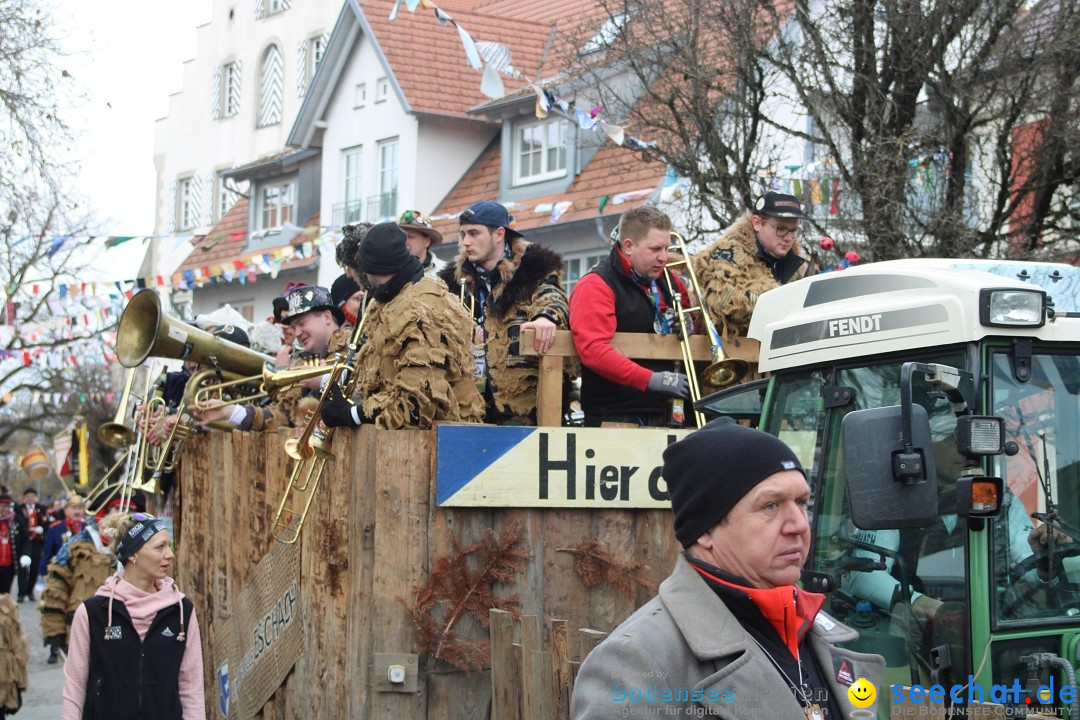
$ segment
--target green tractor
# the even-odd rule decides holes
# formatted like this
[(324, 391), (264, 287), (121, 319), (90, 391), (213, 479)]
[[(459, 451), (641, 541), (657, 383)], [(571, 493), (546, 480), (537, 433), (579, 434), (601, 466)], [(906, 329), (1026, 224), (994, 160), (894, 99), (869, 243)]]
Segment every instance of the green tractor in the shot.
[(884, 654), (889, 667), (879, 698), (967, 707), (974, 700), (1004, 704), (1009, 714), (1045, 713), (1079, 720), (1073, 670), (1080, 640), (1080, 269), (1058, 264), (957, 260), (912, 260), (871, 264), (813, 277), (761, 295), (748, 334), (761, 342), (759, 369), (770, 376), (702, 399), (698, 409), (745, 418), (786, 441), (801, 456), (812, 487), (812, 545), (803, 584), (828, 594), (827, 611), (860, 631), (858, 648)]

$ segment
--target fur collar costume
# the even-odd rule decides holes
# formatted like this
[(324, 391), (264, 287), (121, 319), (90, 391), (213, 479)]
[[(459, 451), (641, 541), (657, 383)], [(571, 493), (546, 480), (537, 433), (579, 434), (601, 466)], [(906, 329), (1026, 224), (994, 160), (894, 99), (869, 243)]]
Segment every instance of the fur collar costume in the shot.
[[(757, 256), (759, 247), (751, 219), (751, 213), (747, 212), (726, 229), (722, 235), (694, 258), (694, 268), (711, 318), (724, 341), (732, 341), (746, 336), (752, 312), (759, 295), (782, 284), (774, 276), (772, 268)], [(801, 278), (805, 275), (808, 265), (797, 242), (789, 253), (795, 257), (786, 262), (798, 265), (787, 282)]]
[(356, 391), (362, 398), (364, 415), (373, 419), (377, 427), (391, 429), (409, 427), (430, 428), (434, 421), (459, 422), (480, 422), (483, 416), (483, 402), (474, 385), (469, 344), (471, 322), (466, 312), (440, 281), (425, 277), (404, 286), (397, 295), (384, 304), (375, 300), (367, 312), (362, 343), (357, 358), (358, 377)]
[(530, 243), (521, 237), (509, 238), (510, 258), (501, 260), (494, 270), (497, 277), (481, 308), (475, 268), (463, 252), (439, 274), (455, 296), (459, 293), (460, 281), (464, 281), (466, 291), (476, 300), (475, 319), (483, 322), (483, 345), (486, 351), (487, 379), (485, 397), (487, 408), (485, 421), (491, 423), (517, 422), (535, 424), (539, 356), (520, 356), (518, 344), (519, 325), (544, 316), (563, 328), (568, 326), (567, 298), (560, 279), (563, 263), (561, 256), (546, 247)]

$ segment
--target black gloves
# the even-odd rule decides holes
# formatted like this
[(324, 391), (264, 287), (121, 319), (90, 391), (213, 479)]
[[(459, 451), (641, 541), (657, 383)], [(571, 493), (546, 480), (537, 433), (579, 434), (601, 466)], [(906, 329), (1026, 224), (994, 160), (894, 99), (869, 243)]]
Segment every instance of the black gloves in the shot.
[(339, 386), (335, 383), (328, 392), (326, 401), (322, 405), (320, 409), (321, 419), (326, 426), (331, 428), (342, 427), (354, 428), (359, 426), (352, 412), (355, 406), (343, 397)]

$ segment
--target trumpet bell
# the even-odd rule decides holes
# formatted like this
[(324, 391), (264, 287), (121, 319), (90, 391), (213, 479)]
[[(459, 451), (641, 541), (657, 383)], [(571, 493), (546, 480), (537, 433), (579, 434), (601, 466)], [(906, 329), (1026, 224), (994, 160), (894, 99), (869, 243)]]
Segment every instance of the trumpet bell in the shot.
[(99, 426), (97, 433), (99, 441), (108, 446), (119, 449), (130, 447), (136, 441), (136, 433), (132, 429), (121, 423), (117, 422), (108, 422)]
[(735, 358), (725, 358), (714, 362), (701, 371), (700, 376), (703, 383), (716, 387), (727, 387), (741, 381), (749, 372), (750, 366), (747, 361)]
[(309, 444), (305, 443), (303, 444), (299, 443), (299, 438), (294, 437), (287, 440), (285, 446), (285, 452), (291, 458), (298, 461), (305, 461), (310, 459), (314, 456), (315, 452), (314, 448)]

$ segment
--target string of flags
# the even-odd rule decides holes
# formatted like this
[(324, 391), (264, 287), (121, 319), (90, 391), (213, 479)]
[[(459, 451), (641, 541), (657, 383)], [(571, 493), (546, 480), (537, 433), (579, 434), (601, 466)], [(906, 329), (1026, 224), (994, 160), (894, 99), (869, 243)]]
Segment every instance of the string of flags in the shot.
[(437, 21), (442, 25), (451, 25), (457, 31), (462, 43), (469, 67), (482, 71), (480, 91), (493, 100), (505, 97), (506, 93), (500, 73), (526, 85), (520, 92), (532, 92), (535, 96), (535, 116), (542, 120), (554, 111), (576, 123), (582, 130), (594, 130), (604, 135), (617, 145), (636, 150), (651, 150), (664, 159), (663, 154), (658, 151), (656, 143), (643, 141), (627, 133), (625, 127), (604, 117), (604, 107), (599, 104), (586, 109), (576, 107), (573, 101), (558, 97), (552, 91), (529, 79), (513, 66), (511, 49), (500, 43), (487, 41), (476, 41), (467, 30), (448, 13), (430, 0), (396, 0), (389, 17), (390, 22), (395, 22), (403, 3), (411, 14), (419, 9), (432, 11)]

